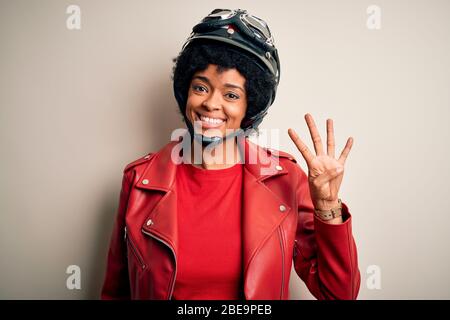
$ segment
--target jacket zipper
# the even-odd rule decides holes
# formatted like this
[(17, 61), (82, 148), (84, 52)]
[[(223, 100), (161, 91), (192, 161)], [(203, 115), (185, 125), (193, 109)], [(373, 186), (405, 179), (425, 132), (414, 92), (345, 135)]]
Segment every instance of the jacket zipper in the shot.
[(285, 257), (284, 259), (285, 254), (283, 237), (281, 227), (279, 227), (280, 244), (282, 256), (282, 278), (281, 291), (281, 295), (280, 299), (283, 299), (284, 285), (284, 276), (285, 270), (284, 272), (285, 266), (284, 268), (285, 261)]
[(163, 240), (144, 230), (142, 230), (143, 233), (159, 241), (164, 244), (171, 250), (174, 257), (175, 263), (175, 271), (171, 280), (170, 287), (171, 287), (169, 295), (168, 300), (172, 300), (171, 299), (174, 289), (174, 285), (177, 272), (177, 264), (176, 255), (173, 249), (168, 243)]
[(144, 262), (143, 259), (139, 253), (133, 242), (129, 236), (127, 236), (127, 229), (125, 225), (124, 232), (124, 240), (129, 242), (132, 249), (134, 255), (137, 259), (143, 270), (144, 268), (145, 270), (146, 266)]

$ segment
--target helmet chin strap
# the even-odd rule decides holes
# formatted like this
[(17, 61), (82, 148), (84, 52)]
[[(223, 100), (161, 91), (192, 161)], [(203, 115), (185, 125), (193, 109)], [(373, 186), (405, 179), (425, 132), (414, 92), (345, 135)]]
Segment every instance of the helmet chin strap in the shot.
[(229, 139), (233, 138), (242, 134), (244, 134), (244, 130), (241, 128), (223, 137), (216, 136), (210, 137), (203, 135), (204, 134), (195, 133), (194, 129), (190, 121), (188, 119), (186, 122), (192, 141), (192, 137), (204, 147), (217, 145), (221, 143), (227, 139)]

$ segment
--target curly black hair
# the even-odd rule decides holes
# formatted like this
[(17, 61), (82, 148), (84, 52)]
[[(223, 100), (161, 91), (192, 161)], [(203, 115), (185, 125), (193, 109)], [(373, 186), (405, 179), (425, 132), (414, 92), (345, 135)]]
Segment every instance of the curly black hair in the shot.
[(244, 51), (219, 41), (199, 39), (188, 45), (177, 57), (173, 59), (174, 64), (172, 77), (174, 90), (178, 94), (177, 101), (182, 115), (186, 119), (185, 112), (188, 92), (192, 77), (196, 72), (206, 70), (209, 64), (218, 65), (218, 72), (234, 68), (246, 79), (245, 84), (245, 88), (247, 96), (247, 111), (242, 123), (247, 119), (255, 115), (266, 107), (271, 97), (271, 93), (276, 83), (275, 77), (268, 71), (262, 69), (255, 61), (256, 58)]

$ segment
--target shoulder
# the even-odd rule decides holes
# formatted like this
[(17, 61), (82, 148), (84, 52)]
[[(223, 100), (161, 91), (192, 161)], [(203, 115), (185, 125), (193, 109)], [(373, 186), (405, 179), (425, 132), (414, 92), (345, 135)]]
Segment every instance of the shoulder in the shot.
[(297, 161), (294, 156), (286, 152), (279, 150), (278, 150), (271, 148), (263, 148), (268, 154), (269, 155), (279, 158), (290, 160), (292, 162), (297, 163)]
[(174, 145), (179, 142), (174, 141), (170, 141), (165, 145), (161, 148), (155, 152), (149, 152), (134, 160), (128, 163), (125, 167), (123, 171), (126, 173), (130, 171), (137, 171), (138, 173), (145, 170), (152, 161), (160, 154), (170, 153)]
[(301, 180), (304, 180), (307, 176), (304, 170), (302, 169), (297, 160), (292, 154), (279, 150), (278, 150), (271, 148), (264, 148), (264, 149), (270, 156), (278, 158), (279, 162), (283, 164), (281, 165), (287, 169), (291, 172), (295, 172), (299, 176)]
[(126, 172), (135, 167), (146, 164), (146, 163), (150, 162), (153, 157), (154, 157), (155, 153), (150, 152), (140, 157), (139, 158), (132, 161), (125, 166), (124, 171), (125, 172)]

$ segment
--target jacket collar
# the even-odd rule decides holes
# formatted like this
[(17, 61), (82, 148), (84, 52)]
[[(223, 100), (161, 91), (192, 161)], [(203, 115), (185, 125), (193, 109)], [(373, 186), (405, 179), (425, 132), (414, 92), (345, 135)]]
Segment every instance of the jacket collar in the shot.
[[(176, 178), (176, 173), (177, 165), (183, 161), (182, 154), (183, 146), (181, 141), (172, 141), (167, 144), (158, 152), (154, 156), (154, 158), (144, 172), (142, 177), (136, 186), (139, 188), (152, 190), (169, 191)], [(273, 154), (274, 150), (266, 149), (250, 141), (245, 137), (238, 137), (238, 143), (239, 149), (244, 156), (244, 168), (255, 177), (256, 181), (261, 181), (273, 176), (281, 175), (287, 173), (286, 169), (279, 165), (279, 158)]]

